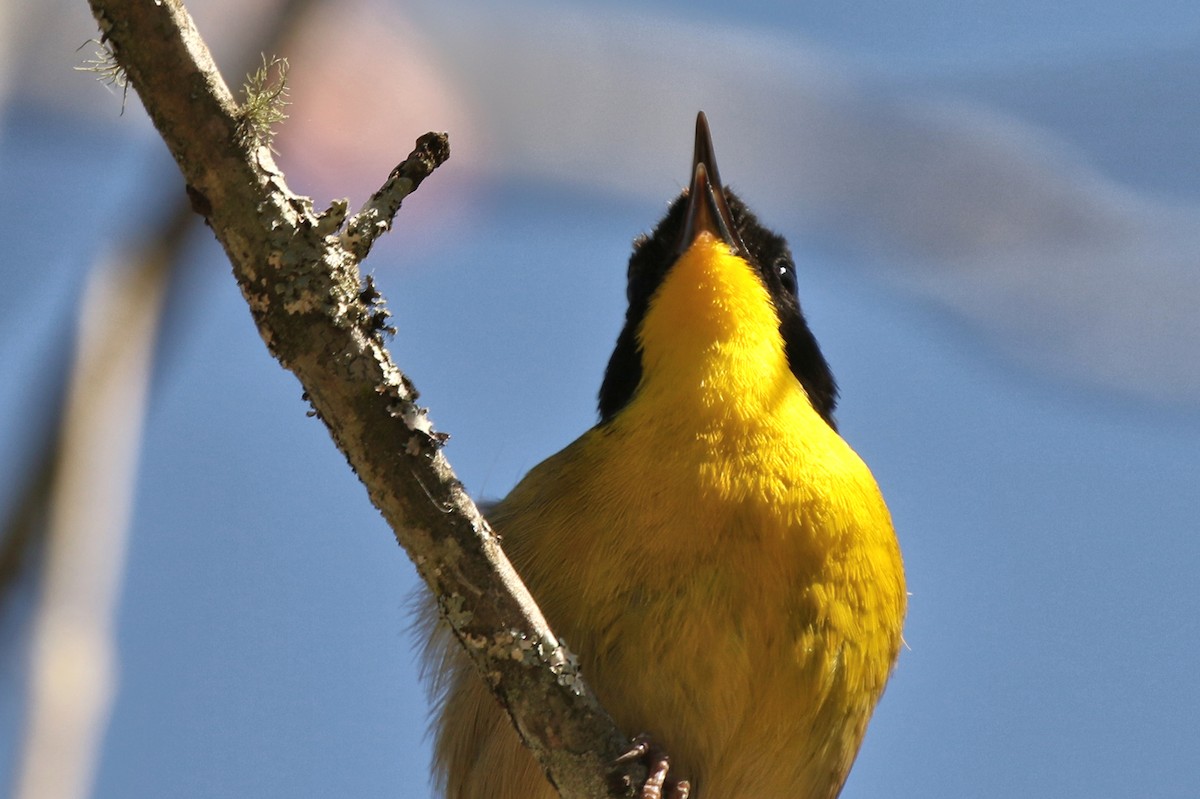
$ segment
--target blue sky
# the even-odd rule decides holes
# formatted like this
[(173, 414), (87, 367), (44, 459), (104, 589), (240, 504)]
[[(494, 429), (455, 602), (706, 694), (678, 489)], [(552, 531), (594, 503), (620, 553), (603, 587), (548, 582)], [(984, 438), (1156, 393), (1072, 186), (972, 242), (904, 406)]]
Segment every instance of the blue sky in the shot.
[[(623, 312), (624, 267), (632, 237), (652, 225), (686, 178), (694, 110), (707, 110), (724, 178), (793, 244), (803, 303), (842, 388), (841, 430), (874, 470), (897, 520), (912, 596), (904, 651), (844, 797), (1193, 796), (1200, 691), (1191, 675), (1200, 656), (1200, 536), (1200, 321), (1200, 139), (1200, 10), (1186, 3), (1074, 3), (742, 4), (577, 4), (567, 9), (519, 3), (501, 14), (473, 4), (362, 3), (372, 29), (404, 31), (406, 71), (369, 39), (353, 52), (332, 32), (322, 52), (290, 51), (297, 87), (278, 145), (294, 189), (361, 202), (392, 163), (427, 128), (449, 128), (453, 159), (408, 201), (394, 232), (368, 262), (396, 315), (395, 358), (415, 379), (438, 427), (453, 434), (446, 453), (471, 491), (494, 498), (593, 422), (595, 391)], [(318, 421), (305, 417), (300, 387), (267, 356), (219, 250), (201, 229), (174, 295), (146, 428), (118, 625), (120, 687), (97, 773), (95, 796), (428, 796), (423, 704), (407, 613), (414, 573)], [(12, 290), (0, 301), (0, 479), (12, 486), (23, 461), (88, 269), (180, 187), (136, 100), (118, 117), (119, 101), (70, 69), (90, 31), (86, 12), (63, 0), (63, 26), (24, 11), (28, 40), (13, 45), (0, 153), (0, 209), (16, 234), (2, 268)], [(0, 617), (0, 776), (14, 763), (32, 588)], [(306, 58), (381, 65), (356, 116), (332, 119), (320, 110), (361, 87), (306, 88)], [(202, 32), (233, 50), (237, 6), (194, 3)], [(364, 154), (329, 144), (360, 140)], [(440, 74), (432, 89), (413, 76)]]

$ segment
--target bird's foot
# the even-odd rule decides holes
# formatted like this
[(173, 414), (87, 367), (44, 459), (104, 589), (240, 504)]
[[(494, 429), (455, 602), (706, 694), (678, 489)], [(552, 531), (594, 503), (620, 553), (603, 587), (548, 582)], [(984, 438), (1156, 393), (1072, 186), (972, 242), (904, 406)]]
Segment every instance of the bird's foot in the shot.
[(646, 734), (635, 737), (632, 747), (616, 759), (613, 765), (618, 765), (638, 760), (645, 762), (649, 773), (637, 799), (688, 799), (690, 792), (690, 783), (685, 780), (673, 780), (669, 778), (670, 763), (667, 753), (655, 744)]

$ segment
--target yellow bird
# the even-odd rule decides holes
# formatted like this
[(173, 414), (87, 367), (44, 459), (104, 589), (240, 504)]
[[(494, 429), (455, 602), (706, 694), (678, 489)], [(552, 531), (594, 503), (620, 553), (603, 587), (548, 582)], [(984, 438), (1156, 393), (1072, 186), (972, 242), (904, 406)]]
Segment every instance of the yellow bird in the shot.
[[(628, 271), (628, 312), (599, 392), (599, 424), (533, 469), (489, 515), (507, 553), (554, 629), (579, 657), (582, 674), (619, 726), (628, 734), (644, 733), (671, 758), (671, 779), (689, 781), (694, 799), (831, 799), (841, 790), (898, 654), (907, 600), (903, 568), (888, 509), (867, 466), (835, 430), (836, 384), (796, 299), (795, 266), (784, 239), (768, 230), (720, 180), (705, 116), (699, 114), (691, 182), (651, 234), (636, 240)], [(553, 799), (556, 794), (455, 641), (431, 628), (430, 662), (437, 669), (436, 778), (447, 799)]]

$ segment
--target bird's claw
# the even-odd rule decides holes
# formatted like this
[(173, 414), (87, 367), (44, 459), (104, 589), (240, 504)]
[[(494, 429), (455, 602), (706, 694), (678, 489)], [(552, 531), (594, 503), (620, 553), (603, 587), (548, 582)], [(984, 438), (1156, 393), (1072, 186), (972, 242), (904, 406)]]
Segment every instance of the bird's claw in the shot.
[(690, 783), (685, 780), (669, 780), (668, 776), (670, 768), (669, 757), (663, 749), (654, 744), (648, 736), (643, 734), (635, 737), (632, 747), (613, 761), (614, 766), (638, 760), (644, 761), (648, 770), (648, 776), (638, 795), (638, 799), (688, 799), (690, 792)]

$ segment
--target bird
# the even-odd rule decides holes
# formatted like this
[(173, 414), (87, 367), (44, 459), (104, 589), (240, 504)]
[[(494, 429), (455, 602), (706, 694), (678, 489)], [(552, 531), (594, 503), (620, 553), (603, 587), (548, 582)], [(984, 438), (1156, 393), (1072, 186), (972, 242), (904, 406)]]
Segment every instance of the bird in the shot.
[[(719, 176), (706, 116), (698, 113), (690, 181), (651, 233), (636, 238), (628, 266), (628, 309), (599, 390), (598, 423), (534, 468), (487, 515), (509, 558), (555, 631), (578, 657), (582, 676), (622, 731), (642, 735), (670, 758), (669, 786), (694, 799), (834, 799), (841, 791), (900, 651), (907, 596), (901, 553), (888, 509), (869, 468), (839, 434), (834, 415), (839, 390), (798, 300), (796, 266), (785, 239), (765, 227)], [(557, 795), (467, 657), (431, 612), (426, 614), (426, 666), (433, 674), (434, 782), (446, 799), (552, 799)]]

